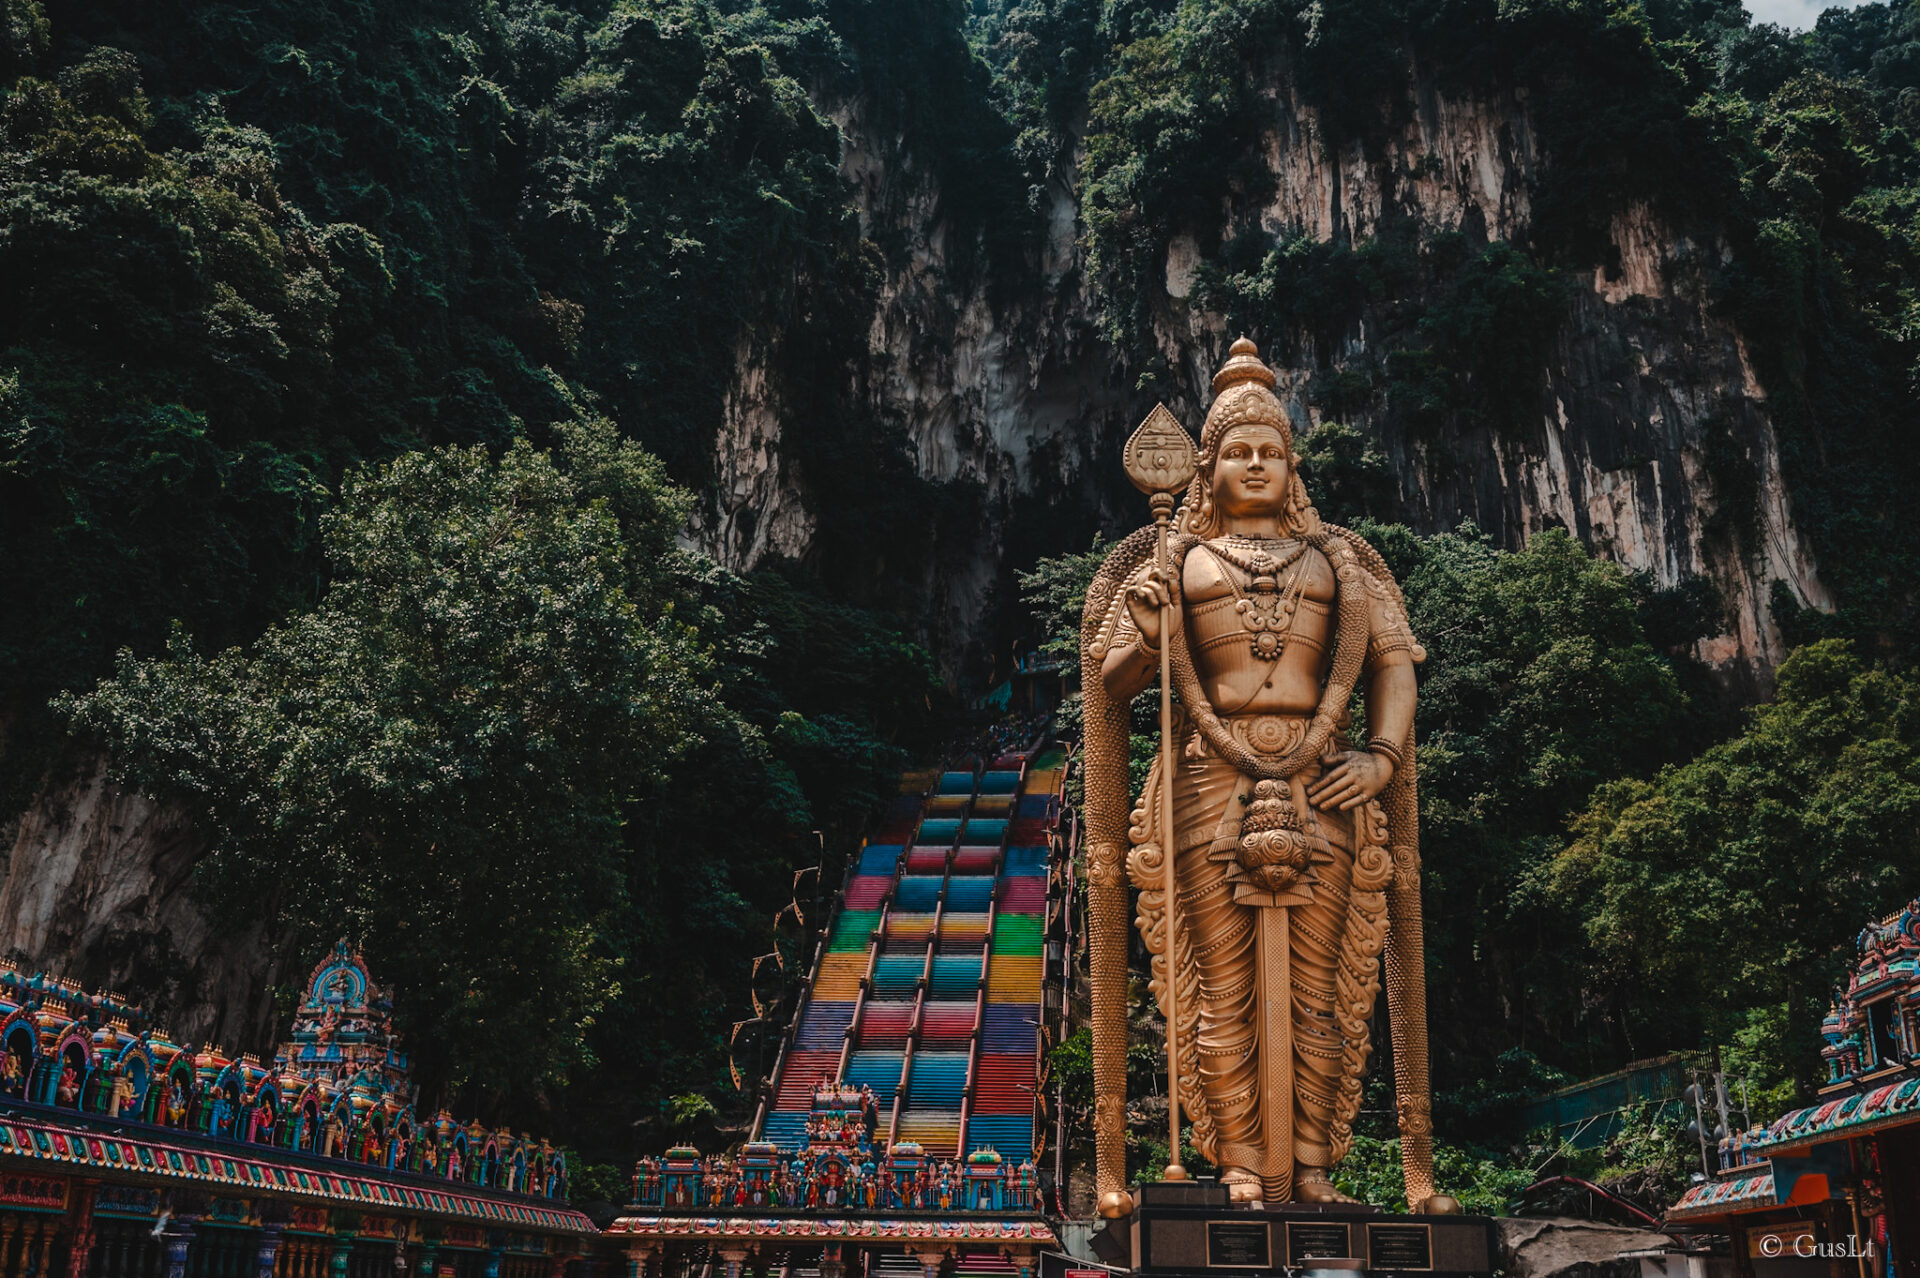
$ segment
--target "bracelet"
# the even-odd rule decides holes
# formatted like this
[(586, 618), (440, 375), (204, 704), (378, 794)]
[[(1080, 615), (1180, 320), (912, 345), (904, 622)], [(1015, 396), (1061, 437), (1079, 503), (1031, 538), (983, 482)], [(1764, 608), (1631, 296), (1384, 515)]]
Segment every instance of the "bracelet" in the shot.
[(1386, 738), (1382, 737), (1374, 737), (1369, 740), (1368, 745), (1369, 752), (1383, 756), (1392, 763), (1396, 771), (1400, 770), (1403, 764), (1403, 757), (1399, 748)]
[(1149, 644), (1145, 639), (1143, 634), (1136, 634), (1135, 647), (1140, 651), (1156, 658), (1161, 654), (1159, 646)]

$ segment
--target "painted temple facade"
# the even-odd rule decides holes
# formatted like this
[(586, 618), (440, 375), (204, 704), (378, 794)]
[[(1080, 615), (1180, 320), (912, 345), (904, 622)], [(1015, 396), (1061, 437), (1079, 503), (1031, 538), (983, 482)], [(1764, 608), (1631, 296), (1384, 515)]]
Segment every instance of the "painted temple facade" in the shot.
[(1677, 1230), (1729, 1233), (1736, 1274), (1758, 1278), (1920, 1278), (1920, 899), (1900, 911), (1861, 930), (1853, 964), (1823, 1021), (1822, 1061), (1828, 1078), (1815, 1103), (1720, 1141), (1718, 1176), (1690, 1189), (1667, 1217)]
[(587, 1278), (595, 1229), (587, 1217), (566, 1205), (566, 1160), (545, 1141), (417, 1110), (406, 1057), (394, 1032), (390, 998), (370, 981), (364, 961), (342, 942), (313, 971), (287, 1037), (268, 1064), (253, 1055), (182, 1046), (127, 1000), (0, 963), (0, 1278), (373, 1278), (411, 1271), (437, 1278), (568, 1278)]

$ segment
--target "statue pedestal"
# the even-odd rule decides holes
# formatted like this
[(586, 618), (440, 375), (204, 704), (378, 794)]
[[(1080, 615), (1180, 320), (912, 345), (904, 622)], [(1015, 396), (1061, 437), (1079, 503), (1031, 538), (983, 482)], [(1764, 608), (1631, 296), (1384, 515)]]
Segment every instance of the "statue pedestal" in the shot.
[(1480, 1216), (1420, 1216), (1391, 1214), (1366, 1206), (1290, 1204), (1263, 1206), (1229, 1203), (1226, 1187), (1211, 1179), (1139, 1185), (1133, 1215), (1110, 1223), (1104, 1234), (1096, 1235), (1096, 1251), (1104, 1261), (1152, 1278), (1218, 1278), (1291, 1270), (1330, 1278), (1357, 1274), (1492, 1275), (1497, 1254), (1492, 1218)]

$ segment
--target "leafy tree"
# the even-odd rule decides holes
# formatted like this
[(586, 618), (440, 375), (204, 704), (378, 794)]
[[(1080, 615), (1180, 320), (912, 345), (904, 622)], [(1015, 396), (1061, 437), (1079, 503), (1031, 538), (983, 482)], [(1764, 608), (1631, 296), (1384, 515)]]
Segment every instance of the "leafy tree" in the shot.
[(100, 734), (132, 783), (184, 798), (213, 837), (202, 871), (229, 909), (267, 901), (291, 950), (312, 947), (314, 931), (347, 930), (363, 942), (370, 961), (395, 987), (412, 1043), (439, 1075), (492, 1088), (552, 1084), (585, 1063), (583, 1030), (616, 992), (616, 974), (596, 935), (623, 896), (621, 819), (635, 782), (670, 765), (723, 717), (714, 697), (711, 657), (676, 607), (666, 550), (686, 507), (652, 458), (600, 426), (566, 430), (557, 457), (518, 441), (496, 462), (480, 447), (416, 452), (354, 478), (322, 525), (335, 576), (314, 610), (273, 627), (255, 644), (202, 658), (179, 633), (165, 658), (122, 657), (113, 680), (61, 704), (79, 728)]
[(1861, 926), (1912, 898), (1920, 814), (1920, 686), (1909, 676), (1870, 666), (1843, 642), (1829, 640), (1799, 650), (1780, 666), (1776, 699), (1752, 711), (1745, 732), (1649, 779), (1624, 779), (1604, 785), (1574, 825), (1574, 842), (1554, 860), (1544, 884), (1548, 895), (1576, 909), (1599, 961), (1597, 981), (1630, 991), (1642, 1004), (1703, 1026), (1708, 1044), (1736, 1047), (1764, 1086), (1813, 1079), (1820, 1018)]
[(1520, 1047), (1553, 1068), (1584, 1073), (1617, 1065), (1643, 1027), (1623, 1019), (1630, 1009), (1595, 1005), (1581, 948), (1567, 942), (1580, 928), (1565, 904), (1542, 891), (1541, 880), (1562, 846), (1566, 819), (1583, 807), (1595, 786), (1621, 776), (1649, 776), (1661, 761), (1684, 757), (1703, 721), (1670, 654), (1649, 631), (1663, 601), (1644, 582), (1589, 554), (1562, 531), (1538, 533), (1521, 552), (1501, 551), (1469, 525), (1452, 534), (1418, 539), (1402, 528), (1363, 526), (1394, 568), (1406, 592), (1413, 631), (1429, 652), (1420, 670), (1419, 750), (1422, 827), (1434, 1032), (1446, 1049), (1437, 1055), (1436, 1089), (1447, 1095), (1496, 1070), (1499, 1052)]
[[(612, 1092), (643, 1112), (655, 1094), (712, 1086), (748, 975), (746, 957), (771, 944), (766, 922), (785, 901), (794, 862), (820, 854), (813, 827), (843, 850), (888, 790), (906, 755), (876, 735), (884, 726), (937, 719), (928, 657), (870, 615), (817, 602), (778, 578), (736, 578), (673, 547), (688, 497), (665, 481), (660, 463), (603, 423), (559, 427), (555, 452), (516, 440), (497, 459), (480, 447), (425, 450), (356, 474), (322, 525), (334, 575), (316, 607), (272, 628), (257, 644), (200, 657), (180, 633), (164, 658), (122, 657), (115, 677), (61, 709), (108, 745), (130, 783), (185, 801), (214, 839), (199, 873), (223, 909), (269, 908), (284, 952), (299, 957), (339, 929), (351, 932), (398, 994), (402, 1023), (430, 1079), (521, 1100), (570, 1079), (581, 1105)], [(782, 693), (800, 668), (813, 673), (799, 702)]]
[[(1467, 1211), (1490, 1215), (1506, 1215), (1523, 1191), (1537, 1178), (1532, 1169), (1496, 1152), (1481, 1147), (1436, 1141), (1433, 1148), (1435, 1184), (1459, 1199)], [(1407, 1208), (1399, 1139), (1355, 1135), (1348, 1157), (1334, 1170), (1333, 1179), (1340, 1191), (1389, 1211), (1405, 1212)]]

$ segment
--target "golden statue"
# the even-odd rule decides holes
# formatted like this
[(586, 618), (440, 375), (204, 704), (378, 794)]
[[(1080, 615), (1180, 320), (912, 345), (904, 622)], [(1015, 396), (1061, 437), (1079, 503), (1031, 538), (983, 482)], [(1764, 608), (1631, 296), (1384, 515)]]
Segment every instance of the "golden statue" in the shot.
[[(1154, 497), (1159, 529), (1143, 529), (1116, 546), (1089, 588), (1083, 630), (1098, 1180), (1103, 1215), (1130, 1211), (1125, 1183), (1126, 881), (1139, 888), (1138, 924), (1152, 958), (1152, 988), (1168, 1021), (1173, 1132), (1184, 1113), (1195, 1147), (1217, 1166), (1235, 1202), (1344, 1202), (1328, 1175), (1348, 1149), (1370, 1047), (1368, 1025), (1385, 963), (1407, 1196), (1414, 1211), (1459, 1210), (1432, 1187), (1413, 738), (1416, 644), (1399, 590), (1380, 556), (1355, 533), (1320, 522), (1297, 473), (1288, 419), (1253, 344), (1241, 338), (1217, 375), (1195, 465), (1190, 437), (1159, 407), (1129, 444), (1129, 474)], [(1159, 673), (1163, 702), (1163, 745), (1137, 806), (1127, 791), (1128, 705)], [(1366, 748), (1348, 748), (1348, 704), (1357, 686), (1365, 693)], [(1167, 1179), (1184, 1177), (1176, 1142)], [(1176, 851), (1170, 875), (1164, 851), (1169, 830)], [(1185, 484), (1176, 515), (1171, 490)]]

